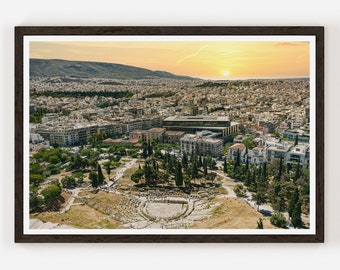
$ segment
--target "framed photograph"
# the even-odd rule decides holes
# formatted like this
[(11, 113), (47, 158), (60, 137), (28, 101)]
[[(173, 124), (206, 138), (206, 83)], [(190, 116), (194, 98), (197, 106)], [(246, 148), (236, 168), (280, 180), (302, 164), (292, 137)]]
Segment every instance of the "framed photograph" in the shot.
[(318, 26), (274, 27), (37, 27), (20, 26), (15, 28), (15, 242), (207, 242), (304, 242), (315, 243), (324, 241), (324, 28)]

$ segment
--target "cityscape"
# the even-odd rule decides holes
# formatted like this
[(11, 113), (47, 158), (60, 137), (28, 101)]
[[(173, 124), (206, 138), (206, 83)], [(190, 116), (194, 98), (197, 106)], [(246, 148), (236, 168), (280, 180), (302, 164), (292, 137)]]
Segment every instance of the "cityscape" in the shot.
[[(310, 228), (310, 95), (309, 62), (301, 60), (309, 53), (305, 43), (287, 43), (267, 44), (258, 53), (268, 54), (270, 59), (276, 59), (273, 55), (287, 53), (287, 57), (279, 56), (276, 64), (254, 53), (261, 63), (255, 67), (259, 74), (247, 70), (248, 78), (229, 62), (228, 68), (220, 68), (214, 75), (204, 62), (208, 59), (220, 65), (214, 54), (209, 58), (209, 45), (195, 44), (190, 53), (188, 45), (182, 46), (187, 55), (182, 55), (180, 50), (172, 55), (174, 63), (182, 67), (177, 71), (167, 66), (169, 59), (159, 57), (166, 45), (153, 46), (154, 55), (150, 54), (148, 61), (142, 59), (145, 46), (126, 46), (134, 52), (134, 62), (128, 63), (117, 60), (114, 64), (96, 59), (58, 60), (57, 50), (52, 52), (52, 56), (38, 55), (44, 44), (31, 45), (29, 96), (29, 208), (31, 229), (290, 229)], [(294, 66), (283, 70), (286, 57)], [(185, 62), (190, 62), (187, 70), (197, 70), (197, 73), (184, 72)], [(213, 53), (220, 52), (220, 47), (214, 44)], [(247, 50), (241, 43), (237, 45), (240, 50)], [(261, 68), (267, 60), (269, 68)], [(152, 63), (163, 63), (156, 67), (151, 67)], [(268, 48), (270, 44), (276, 51), (271, 52)], [(245, 54), (250, 60), (254, 61), (251, 55)], [(205, 68), (196, 67), (200, 62)], [(46, 41), (46, 48), (52, 44)], [(228, 59), (234, 58), (230, 53)], [(276, 72), (274, 67), (280, 67)]]

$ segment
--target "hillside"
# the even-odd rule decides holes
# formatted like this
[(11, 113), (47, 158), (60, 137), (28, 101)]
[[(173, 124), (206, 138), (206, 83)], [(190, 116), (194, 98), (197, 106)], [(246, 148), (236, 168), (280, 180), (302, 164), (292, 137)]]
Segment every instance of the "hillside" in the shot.
[(131, 66), (119, 64), (96, 62), (77, 61), (73, 61), (54, 59), (50, 60), (40, 59), (30, 59), (30, 77), (62, 77), (85, 78), (95, 78), (118, 79), (137, 79), (160, 78), (168, 78), (181, 80), (186, 79), (196, 79), (188, 76), (180, 76), (164, 71), (154, 71), (147, 69)]

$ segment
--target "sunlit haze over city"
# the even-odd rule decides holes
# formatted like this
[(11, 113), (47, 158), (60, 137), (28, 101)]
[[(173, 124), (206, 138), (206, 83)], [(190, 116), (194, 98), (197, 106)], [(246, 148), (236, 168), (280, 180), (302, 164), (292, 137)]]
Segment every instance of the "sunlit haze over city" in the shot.
[(160, 70), (170, 72), (177, 75), (183, 75), (206, 79), (226, 80), (235, 79), (291, 78), (304, 78), (309, 77), (310, 69), (310, 42), (271, 42), (267, 41), (253, 42), (199, 42), (195, 41), (187, 42), (153, 42), (87, 42), (83, 41), (71, 42), (44, 42), (30, 42), (30, 58), (47, 59), (57, 59), (100, 62), (114, 63), (134, 66), (154, 70)]

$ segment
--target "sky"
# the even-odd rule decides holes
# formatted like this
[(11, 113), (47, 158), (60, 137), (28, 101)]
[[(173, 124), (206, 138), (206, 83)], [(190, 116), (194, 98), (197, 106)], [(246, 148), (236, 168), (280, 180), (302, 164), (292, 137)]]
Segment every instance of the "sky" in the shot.
[(90, 41), (30, 41), (30, 58), (47, 59), (58, 59), (84, 61), (104, 62), (122, 64), (155, 70), (167, 71), (179, 75), (184, 75), (206, 79), (252, 79), (275, 78), (295, 78), (310, 77), (310, 42), (282, 41), (278, 42), (266, 41), (244, 41), (240, 42), (222, 41), (154, 41), (150, 42), (132, 41), (128, 42)]

